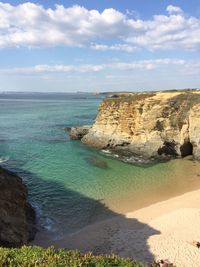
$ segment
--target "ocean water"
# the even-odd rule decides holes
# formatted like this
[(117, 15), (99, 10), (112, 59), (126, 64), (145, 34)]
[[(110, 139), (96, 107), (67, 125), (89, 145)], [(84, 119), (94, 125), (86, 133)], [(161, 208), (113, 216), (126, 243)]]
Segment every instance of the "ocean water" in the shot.
[(102, 100), (102, 96), (85, 94), (15, 94), (0, 94), (0, 164), (5, 167), (19, 174), (27, 185), (29, 190), (29, 199), (37, 211), (38, 225), (40, 231), (47, 231), (53, 239), (61, 238), (65, 234), (74, 232), (91, 223), (143, 207), (150, 204), (200, 187), (200, 164), (189, 159), (180, 159), (148, 166), (138, 166), (119, 161), (107, 153), (90, 148), (77, 141), (71, 141), (64, 128), (68, 126), (88, 124), (93, 123), (98, 109), (98, 105)]

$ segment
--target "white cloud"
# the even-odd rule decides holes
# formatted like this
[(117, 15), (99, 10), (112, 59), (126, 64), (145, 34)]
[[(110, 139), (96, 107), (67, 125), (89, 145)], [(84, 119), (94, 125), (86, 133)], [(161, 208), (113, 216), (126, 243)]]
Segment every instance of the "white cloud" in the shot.
[(78, 72), (81, 73), (91, 73), (98, 72), (104, 70), (118, 70), (122, 71), (133, 70), (152, 70), (158, 68), (162, 66), (170, 65), (172, 66), (174, 65), (181, 66), (185, 64), (185, 61), (181, 59), (170, 59), (166, 58), (164, 59), (142, 60), (126, 63), (128, 62), (118, 62), (103, 64), (95, 65), (97, 64), (92, 64), (70, 65), (36, 65), (32, 67), (20, 68), (0, 69), (0, 74), (32, 74), (59, 73), (57, 74), (64, 73)]
[(122, 70), (132, 70), (136, 69), (147, 70), (152, 70), (162, 66), (169, 65), (182, 65), (186, 62), (184, 60), (180, 59), (170, 59), (167, 58), (163, 59), (145, 60), (137, 61), (129, 63), (119, 62), (106, 65), (111, 68)]
[(34, 74), (53, 73), (63, 73), (78, 72), (82, 73), (89, 72), (96, 72), (101, 71), (104, 67), (104, 65), (86, 64), (77, 66), (75, 65), (49, 65), (45, 64), (43, 65), (36, 65), (32, 67), (15, 68), (5, 69), (0, 69), (0, 75), (1, 73), (4, 74)]
[(61, 5), (56, 5), (54, 9), (46, 9), (40, 5), (38, 5), (31, 3), (26, 3), (15, 6), (8, 4), (0, 3), (0, 47), (15, 46), (28, 46), (32, 47), (43, 46), (55, 46), (59, 45), (76, 46), (81, 46), (91, 41), (95, 38), (107, 38), (120, 35), (126, 23), (125, 15), (111, 8), (109, 9), (105, 9), (101, 14), (96, 10), (87, 10), (86, 8), (79, 6), (75, 6), (67, 8)]
[[(132, 17), (128, 11), (124, 14), (112, 8), (106, 9), (102, 12), (95, 10), (89, 10), (80, 6), (65, 7), (62, 5), (57, 5), (53, 8), (45, 8), (41, 5), (28, 2), (23, 4), (15, 5), (0, 2), (0, 48), (11, 47), (39, 47), (62, 46), (90, 47), (97, 50), (109, 50), (134, 52), (136, 48), (144, 48), (150, 50), (161, 50), (180, 49), (194, 51), (200, 51), (200, 19), (193, 16), (187, 16), (180, 7), (169, 5), (167, 8), (168, 15), (155, 15), (151, 20), (144, 20)], [(108, 46), (104, 41), (111, 41), (115, 44)]]
[(176, 15), (172, 15), (168, 16), (160, 15), (154, 16), (153, 20), (148, 22), (142, 21), (140, 27), (144, 29), (142, 33), (136, 35), (134, 34), (132, 35), (130, 34), (126, 41), (135, 45), (136, 46), (143, 47), (150, 50), (165, 50), (180, 49), (187, 50), (196, 51), (200, 50), (200, 22), (197, 18), (191, 17), (187, 18), (182, 15), (178, 14)]
[(126, 13), (127, 15), (137, 19), (139, 19), (140, 15), (139, 12), (138, 12), (134, 10), (132, 10), (126, 9)]
[(106, 51), (110, 50), (111, 51), (121, 51), (130, 52), (134, 52), (138, 49), (134, 46), (133, 46), (126, 44), (116, 44), (112, 45), (108, 46), (110, 45), (100, 44), (93, 44), (92, 43), (91, 48), (95, 50)]
[(170, 14), (178, 13), (182, 13), (183, 12), (181, 8), (177, 6), (169, 5), (168, 5), (166, 9), (166, 11)]

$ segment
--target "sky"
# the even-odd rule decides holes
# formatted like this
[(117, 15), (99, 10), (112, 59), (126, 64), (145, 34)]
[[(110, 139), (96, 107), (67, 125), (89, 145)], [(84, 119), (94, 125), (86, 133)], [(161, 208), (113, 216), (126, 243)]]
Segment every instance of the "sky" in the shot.
[(21, 1), (0, 1), (0, 91), (24, 91), (47, 92), (71, 92), (84, 91), (89, 92), (112, 91), (143, 91), (188, 88), (200, 88), (200, 0), (194, 0), (150, 0), (84, 0), (75, 1), (71, 0)]

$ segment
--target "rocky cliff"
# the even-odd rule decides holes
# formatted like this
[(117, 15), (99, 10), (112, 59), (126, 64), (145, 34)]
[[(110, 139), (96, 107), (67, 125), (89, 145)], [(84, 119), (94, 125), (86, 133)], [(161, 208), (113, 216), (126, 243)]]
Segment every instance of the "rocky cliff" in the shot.
[(34, 238), (35, 230), (35, 213), (32, 207), (27, 201), (27, 188), (22, 182), (21, 178), (14, 174), (0, 167), (0, 246), (11, 247), (17, 247), (27, 243)]
[(101, 103), (97, 117), (93, 126), (89, 129), (88, 133), (81, 137), (82, 142), (91, 146), (101, 149), (113, 149), (140, 156), (145, 158), (169, 156), (183, 156), (192, 155), (196, 158), (200, 158), (200, 91), (195, 90), (189, 91), (174, 91), (150, 93), (135, 93), (126, 95), (122, 95), (115, 98), (107, 98)]

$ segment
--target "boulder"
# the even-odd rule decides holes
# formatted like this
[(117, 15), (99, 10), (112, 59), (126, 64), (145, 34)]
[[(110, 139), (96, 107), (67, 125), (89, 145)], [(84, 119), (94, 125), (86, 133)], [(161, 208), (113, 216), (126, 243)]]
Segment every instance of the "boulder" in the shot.
[(70, 138), (74, 140), (81, 140), (87, 133), (88, 135), (88, 133), (91, 128), (91, 126), (89, 125), (83, 125), (85, 126), (74, 127), (68, 128), (70, 127), (66, 128), (69, 133)]

